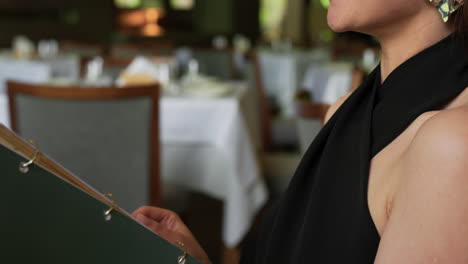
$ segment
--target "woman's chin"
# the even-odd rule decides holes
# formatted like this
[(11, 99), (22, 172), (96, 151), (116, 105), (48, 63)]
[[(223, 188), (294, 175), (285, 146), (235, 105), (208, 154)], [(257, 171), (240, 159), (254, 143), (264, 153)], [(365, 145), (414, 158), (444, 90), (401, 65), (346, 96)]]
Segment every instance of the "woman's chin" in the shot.
[(331, 8), (328, 10), (327, 17), (327, 21), (329, 26), (333, 31), (338, 32), (348, 31), (349, 30), (347, 27), (346, 23), (343, 23), (343, 17), (338, 15), (335, 11), (335, 10)]
[(335, 21), (335, 20), (329, 18), (328, 21), (328, 25), (333, 31), (338, 32), (342, 32), (349, 31), (349, 28), (343, 23), (339, 23), (339, 21)]
[(339, 25), (335, 25), (329, 24), (329, 26), (332, 30), (333, 31), (338, 33), (343, 32), (350, 31), (345, 27), (340, 27)]

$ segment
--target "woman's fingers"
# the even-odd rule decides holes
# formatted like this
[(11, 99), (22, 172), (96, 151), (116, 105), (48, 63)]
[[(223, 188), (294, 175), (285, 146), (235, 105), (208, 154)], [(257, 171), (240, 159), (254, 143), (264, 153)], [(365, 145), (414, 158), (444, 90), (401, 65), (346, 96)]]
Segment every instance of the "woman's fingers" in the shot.
[(158, 222), (162, 222), (168, 219), (174, 218), (178, 218), (177, 214), (171, 211), (164, 209), (156, 207), (147, 206), (143, 206), (138, 209), (134, 212), (133, 211), (132, 216), (137, 217), (138, 214), (141, 214), (145, 216)]
[(152, 229), (153, 225), (154, 225), (155, 221), (152, 220), (144, 215), (140, 213), (136, 215), (136, 219), (141, 223), (151, 229)]
[(171, 211), (157, 207), (143, 206), (131, 214), (140, 222), (161, 237), (172, 243), (204, 263), (210, 263), (210, 261), (206, 254), (197, 241), (191, 232), (177, 215)]
[(169, 234), (168, 229), (162, 224), (142, 214), (138, 214), (136, 218), (139, 221), (144, 225), (159, 235), (164, 237)]
[(153, 219), (149, 218), (142, 214), (138, 214), (136, 217), (137, 220), (154, 232), (160, 236), (173, 243), (175, 243), (178, 234), (170, 230), (163, 224), (159, 223)]
[[(165, 225), (159, 223), (147, 217), (142, 214), (138, 214), (135, 218), (151, 230), (171, 243), (178, 247), (182, 250), (187, 250), (185, 247), (186, 242), (187, 244), (187, 240), (183, 235), (173, 231), (166, 228)], [(191, 249), (189, 248), (190, 253), (192, 253)]]

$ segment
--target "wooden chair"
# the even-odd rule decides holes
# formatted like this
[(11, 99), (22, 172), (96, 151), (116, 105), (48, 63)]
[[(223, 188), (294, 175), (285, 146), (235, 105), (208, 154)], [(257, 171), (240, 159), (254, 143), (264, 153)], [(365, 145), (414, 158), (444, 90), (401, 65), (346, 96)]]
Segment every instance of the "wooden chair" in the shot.
[(299, 101), (295, 103), (295, 108), (296, 114), (300, 117), (308, 119), (318, 119), (322, 122), (323, 122), (326, 114), (330, 106), (331, 105), (325, 104), (316, 104), (309, 102), (303, 101)]
[(254, 117), (247, 116), (247, 118), (252, 118), (251, 123), (259, 123), (260, 125), (257, 131), (257, 137), (260, 137), (261, 150), (266, 152), (271, 143), (271, 113), (267, 96), (264, 87), (263, 79), (259, 61), (255, 53), (249, 53), (246, 57), (247, 64), (246, 68), (246, 77), (249, 87), (252, 91), (252, 95), (248, 97), (255, 100), (252, 105), (256, 105), (259, 107), (254, 111), (258, 115)]
[[(326, 114), (330, 106), (331, 105), (325, 104), (317, 104), (303, 100), (299, 100), (295, 102), (295, 111), (298, 117), (302, 117), (308, 119), (318, 119), (323, 122)], [(365, 71), (362, 68), (355, 66), (352, 71), (352, 76), (349, 88), (348, 90), (352, 92), (361, 84), (364, 79), (366, 75)]]
[(74, 41), (69, 40), (65, 40), (60, 42), (60, 52), (63, 54), (71, 54), (79, 56), (80, 62), (80, 76), (84, 75), (85, 68), (88, 62), (95, 57), (104, 57), (106, 53), (106, 49), (105, 45), (96, 42)]
[(7, 82), (11, 124), (14, 131), (26, 138), (35, 140), (42, 152), (48, 155), (102, 192), (112, 192), (117, 203), (126, 210), (131, 211), (144, 204), (160, 205), (160, 195), (161, 191), (159, 171), (159, 132), (158, 121), (159, 89), (157, 85), (124, 88), (108, 87), (95, 88), (73, 87), (54, 87), (43, 85), (33, 85), (14, 82)]
[(357, 89), (361, 84), (364, 80), (366, 78), (367, 74), (363, 68), (356, 66), (353, 68), (352, 75), (352, 79), (350, 89), (350, 91), (353, 91)]
[[(313, 139), (317, 135), (321, 128), (325, 120), (326, 115), (331, 105), (327, 104), (318, 104), (310, 102), (306, 100), (297, 100), (294, 105), (296, 114), (298, 118), (297, 125), (299, 137), (301, 151), (305, 152), (308, 146)], [(362, 82), (366, 74), (364, 70), (358, 67), (354, 67), (352, 71), (352, 78), (350, 84), (349, 91), (354, 91)]]
[(222, 80), (233, 80), (236, 76), (234, 68), (233, 53), (231, 48), (220, 49), (216, 49), (211, 47), (193, 47), (192, 50), (192, 57), (198, 61), (201, 73), (210, 76), (215, 77)]
[[(262, 72), (260, 62), (255, 53), (249, 53), (246, 57), (247, 62), (246, 73), (247, 80), (251, 90), (255, 91), (256, 96), (248, 95), (247, 98), (255, 98), (257, 107), (255, 113), (258, 114), (253, 117), (246, 115), (247, 124), (257, 122), (258, 126), (253, 128), (258, 130), (257, 134), (260, 138), (260, 148), (257, 148), (258, 161), (260, 162), (262, 174), (264, 177), (268, 177), (270, 182), (275, 182), (279, 175), (287, 174), (287, 178), (291, 176), (299, 161), (300, 157), (297, 153), (292, 153), (283, 151), (279, 151), (275, 148), (273, 140), (273, 122), (278, 122), (278, 120), (274, 120), (266, 92), (265, 92)], [(249, 121), (249, 118), (255, 122)], [(251, 131), (253, 127), (249, 126)], [(252, 133), (255, 137), (255, 133)], [(285, 181), (283, 185), (286, 185)]]

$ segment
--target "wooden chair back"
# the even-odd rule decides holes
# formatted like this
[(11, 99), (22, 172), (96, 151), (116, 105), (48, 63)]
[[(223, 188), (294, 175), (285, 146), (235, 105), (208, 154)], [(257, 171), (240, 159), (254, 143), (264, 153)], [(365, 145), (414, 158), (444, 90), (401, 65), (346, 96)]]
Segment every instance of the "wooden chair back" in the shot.
[[(295, 102), (295, 111), (297, 116), (307, 119), (318, 119), (323, 122), (330, 106), (329, 104), (318, 104), (306, 101), (300, 100)], [(350, 93), (351, 92), (358, 88), (366, 76), (366, 72), (362, 68), (358, 67), (354, 67), (352, 71), (352, 77), (349, 89)]]
[(237, 78), (236, 73), (234, 65), (233, 52), (232, 48), (217, 49), (212, 47), (202, 46), (192, 47), (192, 57), (198, 61), (201, 73), (210, 76), (215, 77), (222, 80), (231, 80)]
[[(100, 172), (107, 180), (114, 181), (113, 175), (107, 175), (121, 168), (131, 168), (133, 163), (139, 165), (139, 160), (145, 160), (140, 181), (149, 197), (144, 198), (152, 205), (160, 206), (161, 198), (159, 140), (159, 102), (160, 90), (158, 85), (120, 88), (114, 87), (57, 87), (45, 85), (34, 85), (8, 81), (7, 85), (12, 129), (24, 137), (40, 139), (37, 143), (44, 152), (51, 155), (53, 151), (48, 152), (48, 148), (52, 150), (59, 148), (57, 162), (72, 160), (76, 172), (83, 171), (98, 176)], [(115, 178), (120, 188), (125, 190), (132, 185), (133, 178), (137, 179), (137, 175), (125, 175), (120, 178)], [(140, 156), (134, 158), (125, 156), (125, 149), (138, 152)], [(105, 147), (89, 150), (85, 148), (92, 148), (89, 143), (95, 140), (100, 145)], [(117, 203), (124, 204), (129, 197), (120, 197), (115, 193)], [(137, 127), (133, 128), (128, 126), (141, 123), (145, 131), (137, 131)], [(78, 157), (81, 150), (92, 155), (84, 157)], [(102, 192), (107, 192), (106, 186), (95, 186)], [(100, 164), (98, 160), (107, 160), (110, 164)], [(75, 159), (85, 161), (76, 165)], [(90, 160), (95, 153), (96, 161)], [(83, 178), (92, 176), (82, 174)], [(137, 208), (123, 208), (127, 210), (132, 210)], [(139, 108), (132, 114), (134, 108)], [(86, 127), (90, 124), (96, 127)], [(135, 137), (145, 137), (140, 139)], [(142, 150), (140, 154), (139, 146)], [(66, 162), (62, 165), (67, 166)]]
[(249, 53), (246, 57), (247, 62), (252, 65), (253, 72), (253, 76), (254, 80), (249, 82), (254, 84), (257, 96), (256, 97), (257, 101), (259, 118), (260, 122), (260, 127), (261, 143), (263, 151), (267, 151), (271, 145), (271, 129), (272, 117), (269, 103), (267, 95), (265, 91), (263, 77), (259, 60), (255, 53)]

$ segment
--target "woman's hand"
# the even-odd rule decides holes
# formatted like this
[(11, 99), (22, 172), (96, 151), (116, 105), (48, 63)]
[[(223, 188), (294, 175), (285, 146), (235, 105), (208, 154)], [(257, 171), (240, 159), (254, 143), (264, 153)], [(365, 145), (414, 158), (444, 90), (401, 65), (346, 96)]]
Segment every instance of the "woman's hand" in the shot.
[(143, 206), (132, 213), (132, 216), (157, 234), (180, 248), (203, 263), (208, 264), (212, 264), (208, 257), (191, 232), (176, 213), (160, 208), (147, 206)]

